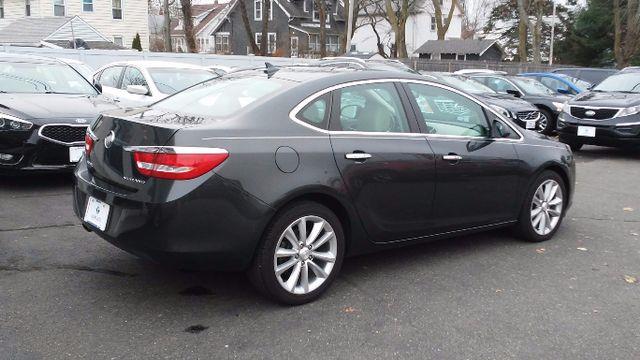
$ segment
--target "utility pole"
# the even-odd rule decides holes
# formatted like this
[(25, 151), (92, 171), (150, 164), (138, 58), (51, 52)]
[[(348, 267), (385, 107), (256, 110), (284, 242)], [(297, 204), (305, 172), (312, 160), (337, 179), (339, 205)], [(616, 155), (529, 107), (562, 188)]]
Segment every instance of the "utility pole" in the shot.
[(354, 12), (355, 1), (353, 0), (349, 0), (349, 10), (347, 28), (346, 40), (345, 53), (349, 53), (351, 48), (351, 41), (353, 29), (352, 28)]
[(555, 29), (556, 21), (556, 3), (554, 0), (553, 3), (552, 21), (551, 30), (551, 35), (550, 48), (549, 61), (549, 65), (553, 65), (554, 42)]

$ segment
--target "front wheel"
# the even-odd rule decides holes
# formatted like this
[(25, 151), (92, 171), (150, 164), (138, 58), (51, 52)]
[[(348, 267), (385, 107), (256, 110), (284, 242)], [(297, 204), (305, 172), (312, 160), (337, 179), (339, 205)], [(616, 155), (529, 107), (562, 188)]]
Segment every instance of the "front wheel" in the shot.
[(551, 239), (559, 227), (563, 219), (565, 211), (566, 191), (566, 187), (564, 181), (556, 172), (550, 171), (545, 171), (536, 178), (529, 190), (521, 211), (517, 228), (519, 234), (524, 240), (532, 242), (539, 242)]
[(290, 305), (299, 305), (315, 300), (327, 289), (339, 272), (344, 255), (345, 239), (340, 221), (330, 209), (313, 202), (301, 202), (293, 205), (278, 214), (265, 233), (249, 272), (249, 277), (258, 290), (276, 301)]
[(552, 135), (556, 128), (556, 121), (552, 113), (545, 109), (539, 107), (540, 114), (540, 118), (537, 123), (536, 130), (538, 132), (547, 135)]

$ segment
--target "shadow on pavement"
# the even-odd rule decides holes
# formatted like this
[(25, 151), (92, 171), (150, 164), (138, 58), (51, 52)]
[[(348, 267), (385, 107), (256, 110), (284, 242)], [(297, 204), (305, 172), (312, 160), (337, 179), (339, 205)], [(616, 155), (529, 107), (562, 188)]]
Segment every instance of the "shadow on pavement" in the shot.
[(18, 192), (29, 191), (54, 190), (64, 188), (70, 188), (73, 183), (73, 174), (69, 172), (70, 173), (53, 173), (49, 174), (45, 173), (31, 174), (24, 174), (5, 176), (7, 175), (0, 175), (0, 192), (10, 192), (14, 191)]
[(593, 146), (586, 146), (579, 151), (574, 153), (578, 162), (583, 161), (590, 161), (603, 159), (612, 160), (636, 160), (640, 159), (640, 149), (631, 149), (617, 148)]

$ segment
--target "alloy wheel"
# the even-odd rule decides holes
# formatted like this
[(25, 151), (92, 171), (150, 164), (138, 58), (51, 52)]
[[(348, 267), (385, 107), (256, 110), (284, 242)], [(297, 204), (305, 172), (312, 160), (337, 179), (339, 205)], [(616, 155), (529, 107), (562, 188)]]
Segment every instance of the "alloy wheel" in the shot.
[(559, 222), (562, 214), (563, 204), (563, 199), (562, 188), (559, 183), (552, 179), (549, 179), (541, 183), (534, 194), (530, 209), (530, 216), (531, 224), (535, 232), (539, 235), (544, 236), (550, 233), (555, 229)]
[(546, 130), (548, 125), (548, 121), (547, 116), (543, 113), (541, 111), (540, 116), (540, 117), (537, 123), (537, 132), (544, 133)]
[(336, 235), (329, 222), (319, 216), (305, 216), (296, 220), (287, 227), (281, 235), (276, 246), (273, 260), (275, 275), (280, 285), (287, 291), (294, 294), (307, 294), (317, 289), (326, 281), (333, 269), (336, 261), (338, 248)]

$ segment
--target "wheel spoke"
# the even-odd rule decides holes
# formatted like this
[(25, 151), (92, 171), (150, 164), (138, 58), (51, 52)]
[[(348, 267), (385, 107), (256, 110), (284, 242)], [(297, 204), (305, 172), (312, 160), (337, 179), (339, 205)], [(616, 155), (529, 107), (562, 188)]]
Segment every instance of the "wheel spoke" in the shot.
[(335, 262), (335, 255), (329, 252), (318, 252), (312, 251), (311, 254), (312, 255), (314, 259), (318, 259), (327, 262)]
[(297, 250), (300, 248), (299, 243), (299, 241), (296, 235), (291, 226), (290, 225), (285, 231), (284, 237), (288, 240), (293, 247), (293, 248)]
[(320, 222), (315, 222), (311, 231), (305, 243), (307, 245), (313, 244), (313, 243), (317, 238), (320, 233), (324, 227), (324, 221), (318, 221)]
[(297, 284), (300, 277), (301, 269), (301, 263), (297, 261), (296, 260), (296, 265), (286, 283), (286, 287), (289, 291), (293, 291), (293, 290)]
[(540, 222), (543, 215), (541, 214), (543, 213), (538, 213), (538, 215), (534, 218), (532, 223), (534, 227), (537, 227)]
[(543, 209), (539, 207), (534, 209), (531, 212), (531, 217), (532, 219), (539, 214), (542, 210)]
[(557, 197), (548, 202), (550, 206), (556, 206), (562, 204), (563, 202), (562, 198), (558, 197)]
[(555, 196), (559, 187), (557, 184), (553, 184), (551, 189), (550, 196), (545, 200), (549, 201), (553, 199), (554, 199)]
[(298, 260), (294, 258), (293, 258), (288, 261), (278, 266), (277, 267), (275, 272), (277, 276), (279, 276), (297, 263), (298, 263)]
[(554, 217), (560, 216), (561, 212), (555, 209), (549, 209), (548, 211), (549, 215), (550, 215)]
[(328, 274), (319, 266), (313, 261), (308, 261), (307, 264), (315, 274), (318, 277), (323, 279), (328, 277)]
[(547, 200), (550, 199), (550, 195), (552, 187), (552, 184), (550, 183), (546, 183), (544, 186), (543, 192), (544, 194), (543, 200)]
[(309, 271), (307, 263), (303, 263), (301, 266), (301, 284), (305, 293), (309, 292), (309, 284), (308, 273)]
[(541, 213), (540, 217), (540, 221), (538, 225), (538, 231), (540, 234), (544, 234), (544, 230), (546, 229), (546, 214), (542, 213)]
[(306, 225), (306, 217), (304, 217), (299, 220), (298, 225), (298, 230), (299, 234), (298, 238), (301, 243), (304, 244), (306, 243), (307, 234)]
[(290, 257), (295, 256), (298, 252), (297, 250), (293, 249), (278, 248), (276, 252), (276, 257)]
[(320, 247), (324, 244), (330, 239), (334, 236), (333, 232), (326, 232), (321, 238), (313, 243), (310, 244), (316, 249)]

